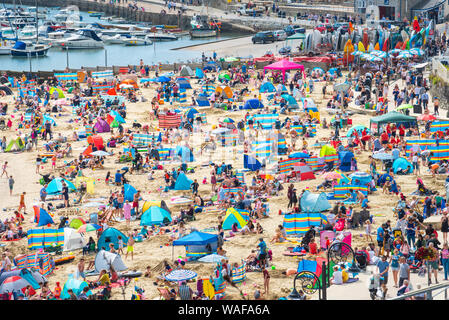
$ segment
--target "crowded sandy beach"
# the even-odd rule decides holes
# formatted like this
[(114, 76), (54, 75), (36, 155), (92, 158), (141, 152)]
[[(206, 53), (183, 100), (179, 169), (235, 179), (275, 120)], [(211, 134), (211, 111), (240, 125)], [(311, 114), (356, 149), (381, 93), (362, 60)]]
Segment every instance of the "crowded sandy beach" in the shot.
[[(3, 73), (0, 78), (1, 175), (0, 246), (1, 255), (0, 294), (3, 300), (318, 300), (348, 300), (429, 299), (431, 290), (446, 289), (449, 269), (447, 194), (449, 187), (447, 139), (449, 128), (444, 97), (435, 95), (434, 87), (444, 80), (438, 70), (447, 48), (446, 25), (420, 16), (396, 26), (392, 23), (371, 28), (350, 19), (333, 32), (308, 29), (298, 37), (265, 44), (253, 44), (253, 36), (201, 44), (178, 49), (202, 54), (200, 63), (167, 65), (147, 63), (144, 58), (114, 70), (68, 69), (45, 77), (24, 70), (22, 75)], [(292, 52), (278, 53), (287, 46), (293, 47)], [(333, 17), (322, 17), (329, 25)]]

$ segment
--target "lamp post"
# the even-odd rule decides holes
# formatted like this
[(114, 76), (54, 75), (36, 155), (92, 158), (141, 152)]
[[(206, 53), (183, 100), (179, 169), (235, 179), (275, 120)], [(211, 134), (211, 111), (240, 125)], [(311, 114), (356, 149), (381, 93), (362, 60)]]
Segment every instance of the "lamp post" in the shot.
[(69, 69), (69, 52), (67, 44), (66, 47), (66, 68)]
[(107, 50), (105, 47), (105, 66), (106, 68), (108, 63), (107, 62)]

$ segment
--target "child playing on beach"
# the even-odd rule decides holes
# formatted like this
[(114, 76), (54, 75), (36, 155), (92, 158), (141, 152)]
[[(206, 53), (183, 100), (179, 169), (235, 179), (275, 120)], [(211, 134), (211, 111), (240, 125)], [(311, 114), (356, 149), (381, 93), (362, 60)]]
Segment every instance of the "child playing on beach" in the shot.
[(109, 170), (106, 175), (105, 182), (106, 185), (109, 185), (109, 179), (111, 174)]
[(123, 240), (121, 236), (118, 236), (118, 254), (123, 254)]
[(129, 237), (127, 246), (127, 250), (125, 258), (126, 260), (128, 256), (128, 253), (131, 253), (131, 259), (133, 260), (134, 247), (135, 241), (132, 233), (129, 233)]
[(371, 235), (371, 223), (369, 219), (367, 219), (364, 224), (365, 224), (365, 234), (367, 242), (368, 240), (372, 242), (373, 241)]

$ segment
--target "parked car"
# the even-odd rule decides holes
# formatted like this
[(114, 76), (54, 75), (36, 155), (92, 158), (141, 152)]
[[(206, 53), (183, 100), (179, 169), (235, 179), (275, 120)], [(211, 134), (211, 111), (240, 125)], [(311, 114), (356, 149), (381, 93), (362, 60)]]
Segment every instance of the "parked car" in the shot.
[(273, 33), (275, 40), (280, 41), (284, 41), (287, 37), (287, 33), (283, 30), (276, 30), (278, 31), (274, 31)]
[(268, 42), (274, 42), (275, 40), (275, 38), (273, 32), (267, 31), (263, 32), (260, 32), (255, 35), (252, 37), (252, 41), (254, 44), (257, 43), (262, 43), (264, 44)]
[(320, 24), (314, 28), (322, 33), (327, 32), (325, 31), (329, 32), (333, 32), (334, 28), (329, 24)]
[(287, 55), (291, 53), (291, 47), (289, 46), (285, 46), (287, 47), (284, 47), (279, 50), (279, 54), (283, 55)]
[(342, 23), (335, 23), (333, 26), (334, 30), (340, 30), (340, 33), (343, 34), (347, 33), (349, 30), (349, 23), (344, 22)]

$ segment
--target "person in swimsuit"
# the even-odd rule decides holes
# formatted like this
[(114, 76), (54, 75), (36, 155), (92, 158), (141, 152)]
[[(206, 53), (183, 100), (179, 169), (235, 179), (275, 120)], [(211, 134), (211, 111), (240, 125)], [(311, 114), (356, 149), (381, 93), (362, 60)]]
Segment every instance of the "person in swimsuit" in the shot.
[(447, 215), (447, 212), (443, 211), (443, 215), (441, 219), (441, 231), (443, 235), (443, 243), (447, 243), (447, 237), (449, 230), (449, 219)]

